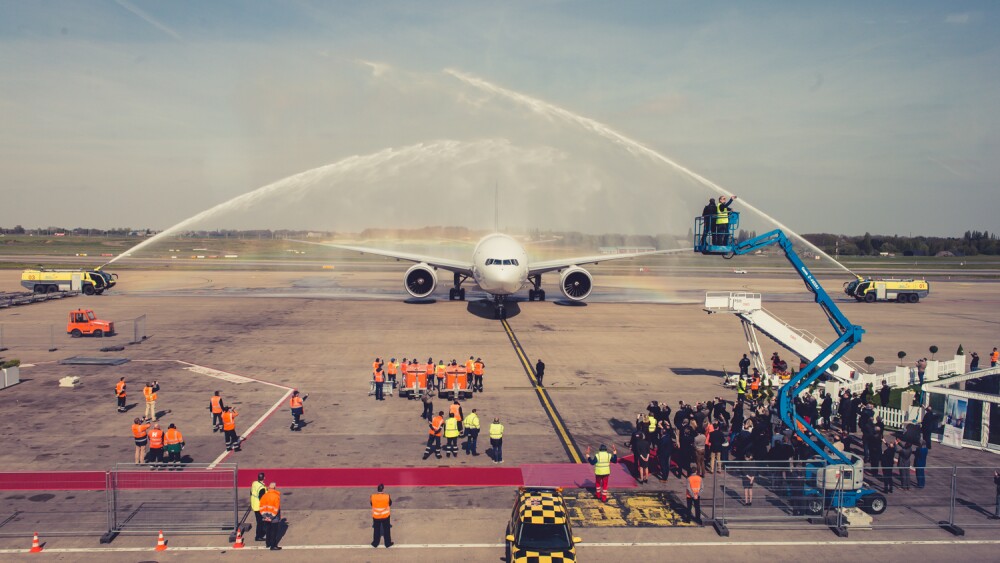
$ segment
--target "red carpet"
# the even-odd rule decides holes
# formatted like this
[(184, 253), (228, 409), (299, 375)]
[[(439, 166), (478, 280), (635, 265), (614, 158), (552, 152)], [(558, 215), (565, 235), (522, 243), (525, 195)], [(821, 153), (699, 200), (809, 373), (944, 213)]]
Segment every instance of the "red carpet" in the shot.
[[(238, 486), (249, 487), (260, 471), (265, 472), (267, 482), (274, 481), (282, 488), (311, 488), (374, 487), (381, 483), (391, 487), (515, 487), (523, 485), (583, 488), (594, 486), (593, 467), (588, 464), (546, 464), (508, 467), (328, 468), (267, 468), (239, 469), (238, 474)], [(95, 490), (105, 489), (106, 475), (104, 471), (63, 472), (0, 472), (0, 491)], [(232, 485), (227, 473), (201, 470), (188, 472), (163, 470), (119, 473), (118, 486), (125, 489), (180, 489), (221, 488)], [(624, 465), (617, 464), (612, 467), (610, 487), (628, 488), (637, 486)]]
[(249, 487), (261, 471), (266, 472), (266, 480), (276, 482), (279, 487), (299, 488), (376, 487), (379, 483), (394, 487), (515, 487), (523, 484), (520, 468), (516, 467), (421, 467), (417, 468), (281, 468), (239, 469), (238, 486)]

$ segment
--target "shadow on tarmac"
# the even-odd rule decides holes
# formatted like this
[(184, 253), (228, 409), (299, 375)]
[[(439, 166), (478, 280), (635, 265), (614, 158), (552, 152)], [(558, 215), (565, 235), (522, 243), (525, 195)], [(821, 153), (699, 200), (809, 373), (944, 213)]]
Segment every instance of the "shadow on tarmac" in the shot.
[[(467, 311), (477, 317), (489, 320), (496, 320), (494, 306), (492, 300), (484, 300), (469, 301), (467, 305)], [(517, 301), (505, 301), (506, 318), (510, 319), (515, 317), (521, 313), (519, 305)]]

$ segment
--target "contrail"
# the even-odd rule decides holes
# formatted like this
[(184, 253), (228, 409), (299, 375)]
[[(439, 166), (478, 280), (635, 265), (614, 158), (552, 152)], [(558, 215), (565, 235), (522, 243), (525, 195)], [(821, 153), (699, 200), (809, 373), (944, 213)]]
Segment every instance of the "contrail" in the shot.
[[(726, 193), (724, 189), (715, 183), (639, 142), (628, 137), (595, 120), (577, 114), (544, 101), (496, 85), (484, 80), (453, 69), (445, 69), (444, 72), (475, 88), (505, 97), (527, 107), (539, 114), (556, 117), (577, 125), (607, 139), (623, 148), (630, 153), (664, 163), (690, 177), (715, 194)], [(760, 210), (741, 198), (741, 205), (772, 221), (776, 225), (816, 252), (826, 257), (846, 271), (853, 274), (848, 268), (783, 224)]]
[(175, 31), (169, 27), (155, 19), (126, 0), (115, 0), (116, 3), (133, 14), (160, 30), (169, 35), (176, 40), (183, 43), (183, 38)]

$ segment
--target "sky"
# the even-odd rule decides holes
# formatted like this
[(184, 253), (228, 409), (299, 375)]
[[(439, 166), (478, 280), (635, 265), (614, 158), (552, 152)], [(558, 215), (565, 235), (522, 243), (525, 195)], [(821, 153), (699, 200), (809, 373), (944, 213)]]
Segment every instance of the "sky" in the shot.
[[(960, 235), (968, 229), (996, 230), (1000, 171), (1000, 17), (996, 2), (605, 2), (601, 1), (463, 2), (7, 1), (0, 2), (0, 226), (129, 227), (163, 229), (265, 185), (272, 188), (207, 216), (198, 227), (354, 230), (391, 225), (493, 224), (495, 190), (501, 192), (502, 227), (683, 234), (715, 189), (651, 154), (660, 155), (747, 201), (799, 233)], [(758, 216), (749, 227), (764, 228), (774, 224)]]

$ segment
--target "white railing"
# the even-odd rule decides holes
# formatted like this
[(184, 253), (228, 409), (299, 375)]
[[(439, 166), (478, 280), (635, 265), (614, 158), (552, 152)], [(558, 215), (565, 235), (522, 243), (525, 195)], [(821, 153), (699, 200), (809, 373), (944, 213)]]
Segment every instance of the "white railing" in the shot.
[(738, 312), (748, 312), (761, 309), (761, 293), (735, 292), (706, 292), (705, 303), (705, 308), (715, 311)]
[[(856, 379), (849, 383), (834, 381), (825, 382), (826, 393), (833, 393), (835, 397), (844, 389), (848, 389), (853, 393), (860, 393), (869, 382), (875, 390), (880, 388), (884, 379), (891, 388), (906, 387), (920, 383), (916, 367), (900, 366), (895, 366), (893, 371), (881, 374), (870, 374), (858, 373)], [(924, 382), (936, 381), (944, 377), (965, 373), (966, 359), (964, 355), (957, 355), (951, 360), (928, 360), (924, 375)]]

